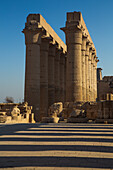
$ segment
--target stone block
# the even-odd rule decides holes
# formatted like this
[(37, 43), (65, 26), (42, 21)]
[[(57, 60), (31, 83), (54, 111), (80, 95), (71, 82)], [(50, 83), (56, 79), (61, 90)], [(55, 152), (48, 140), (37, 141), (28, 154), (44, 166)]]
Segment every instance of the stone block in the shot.
[(59, 103), (53, 103), (55, 104), (51, 105), (48, 111), (48, 113), (49, 117), (55, 116), (54, 117), (60, 116), (61, 111), (62, 113), (63, 107), (63, 103), (61, 102), (57, 102)]
[(6, 121), (6, 116), (7, 118), (6, 113), (7, 112), (0, 112), (0, 123), (5, 123)]
[(113, 124), (113, 119), (96, 119), (95, 123), (108, 123)]
[(88, 122), (88, 118), (78, 118), (70, 117), (67, 119), (67, 123), (87, 123)]
[(42, 117), (42, 119), (41, 123), (58, 123), (59, 122), (59, 118), (57, 117)]

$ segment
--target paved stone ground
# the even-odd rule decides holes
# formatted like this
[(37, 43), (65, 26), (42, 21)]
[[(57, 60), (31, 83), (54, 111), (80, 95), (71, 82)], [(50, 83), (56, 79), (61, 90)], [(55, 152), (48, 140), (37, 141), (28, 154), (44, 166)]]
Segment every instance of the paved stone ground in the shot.
[(61, 123), (59, 124), (14, 124), (6, 125), (0, 124), (0, 169), (13, 169), (32, 170), (36, 169), (41, 170), (67, 170), (80, 169), (82, 170), (87, 169), (91, 170), (92, 169), (113, 169), (113, 125), (109, 124), (108, 125), (102, 124), (71, 124)]

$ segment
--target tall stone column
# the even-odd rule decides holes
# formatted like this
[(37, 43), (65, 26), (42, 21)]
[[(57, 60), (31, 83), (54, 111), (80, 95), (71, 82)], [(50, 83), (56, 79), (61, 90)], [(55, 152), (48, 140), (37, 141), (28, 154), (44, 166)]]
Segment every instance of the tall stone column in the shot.
[(64, 66), (64, 102), (66, 102), (66, 78), (67, 66), (67, 53), (65, 53)]
[(50, 43), (49, 49), (48, 62), (48, 106), (51, 106), (55, 101), (55, 58), (56, 46), (54, 44)]
[(91, 101), (94, 101), (94, 95), (93, 90), (94, 86), (93, 73), (93, 69), (94, 55), (92, 51), (91, 60)]
[(91, 50), (91, 94), (90, 92), (91, 96), (91, 99), (89, 100), (93, 101), (93, 55)]
[(86, 69), (85, 67), (86, 71), (86, 76), (85, 74), (86, 78), (86, 101), (89, 101), (89, 51), (90, 45), (89, 41), (86, 45), (86, 50), (85, 57)]
[(91, 58), (92, 52), (90, 47), (89, 52), (89, 58), (88, 60), (89, 66), (88, 65), (89, 72), (88, 76), (89, 74), (89, 100), (90, 102), (92, 98), (91, 95)]
[(72, 26), (72, 25), (65, 28), (62, 28), (66, 35), (66, 42), (68, 51), (67, 52), (67, 68), (66, 83), (66, 101), (71, 102), (78, 102), (82, 101), (82, 78), (81, 61), (81, 54), (82, 36), (82, 31), (80, 27), (76, 25)]
[(48, 56), (49, 46), (50, 38), (48, 37), (43, 37), (41, 41), (42, 41), (41, 44), (41, 49), (40, 64), (40, 121), (42, 117), (46, 117), (48, 114)]
[(54, 71), (55, 79), (55, 102), (60, 102), (60, 56), (61, 50), (60, 49), (56, 47), (56, 51), (55, 60), (55, 71), (54, 69), (55, 73)]
[(61, 102), (63, 102), (64, 104), (65, 98), (65, 83), (64, 85), (65, 81), (65, 55), (62, 51), (60, 58), (60, 85), (61, 89), (60, 94)]
[(94, 95), (95, 97), (95, 101), (97, 98), (97, 62), (99, 61), (97, 57), (95, 55), (95, 68), (94, 72), (95, 80), (95, 91)]
[(92, 70), (92, 91), (93, 101), (95, 101), (95, 53), (93, 53), (92, 58), (92, 67), (93, 65)]
[(29, 104), (29, 105), (33, 106), (33, 111), (35, 115), (35, 120), (37, 121), (39, 120), (40, 108), (40, 53), (41, 35), (41, 31), (43, 30), (36, 28), (38, 29), (33, 28), (30, 24), (30, 29), (28, 29), (28, 27), (23, 30), (23, 32), (25, 35), (26, 53), (26, 60), (25, 77), (25, 88), (24, 101), (28, 102)]
[(87, 36), (84, 36), (83, 34), (82, 43), (82, 48), (81, 46), (82, 54), (82, 92), (83, 100), (85, 103), (86, 99), (86, 65), (85, 60), (86, 46)]

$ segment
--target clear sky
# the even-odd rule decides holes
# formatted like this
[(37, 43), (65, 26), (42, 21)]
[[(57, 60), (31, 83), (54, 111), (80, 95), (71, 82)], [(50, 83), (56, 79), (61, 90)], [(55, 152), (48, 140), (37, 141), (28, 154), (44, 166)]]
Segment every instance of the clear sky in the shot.
[(21, 31), (24, 27), (27, 15), (30, 13), (40, 13), (52, 27), (65, 43), (65, 38), (64, 33), (59, 29), (65, 25), (66, 17), (66, 12), (81, 11), (86, 24), (93, 41), (95, 45), (97, 51), (97, 55), (100, 60), (98, 67), (103, 67), (103, 75), (113, 75), (113, 0), (0, 0), (0, 102), (4, 102), (5, 96), (10, 96), (14, 98), (16, 102), (20, 102), (24, 97), (24, 84), (25, 62), (25, 49), (24, 36)]

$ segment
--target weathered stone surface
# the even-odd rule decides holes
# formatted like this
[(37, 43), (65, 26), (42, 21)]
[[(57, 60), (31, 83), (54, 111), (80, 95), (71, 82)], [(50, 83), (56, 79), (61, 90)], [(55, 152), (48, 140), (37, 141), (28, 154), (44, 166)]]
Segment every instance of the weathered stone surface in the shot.
[(75, 110), (74, 109), (70, 115), (71, 118), (84, 117), (85, 117), (84, 112), (86, 111), (82, 110), (76, 109)]
[(67, 120), (67, 123), (87, 123), (88, 122), (88, 118), (87, 117), (85, 118), (79, 118), (75, 117), (77, 118), (73, 117), (69, 117)]
[(40, 14), (32, 14), (28, 15), (27, 20), (23, 33), (25, 34), (26, 54), (26, 60), (25, 83), (25, 96), (24, 100), (33, 106), (33, 111), (35, 114), (35, 120), (40, 121), (42, 117), (54, 116), (55, 117), (60, 116), (57, 109), (51, 108), (52, 111), (47, 112), (49, 107), (53, 104), (60, 102), (64, 103), (67, 102), (62, 110), (63, 117), (69, 117), (71, 112), (75, 109), (81, 109), (82, 102), (92, 101), (96, 101), (97, 95), (97, 81), (96, 77), (97, 63), (96, 50), (92, 40), (85, 24), (81, 12), (68, 12), (67, 15), (67, 19), (65, 27), (61, 29), (66, 33), (66, 46), (63, 42), (51, 27)]
[(101, 123), (108, 124), (106, 123), (113, 124), (113, 119), (96, 119), (95, 123)]
[[(97, 58), (95, 57), (96, 55), (96, 51), (93, 43), (85, 24), (81, 13), (79, 12), (71, 12), (67, 13), (67, 18), (66, 25), (64, 28), (60, 28), (65, 32), (66, 36), (66, 42), (68, 51), (67, 52), (67, 71), (68, 69), (66, 76), (66, 101), (69, 102), (73, 102), (75, 103), (81, 101), (90, 101), (91, 95), (92, 94), (94, 94), (92, 100), (93, 101), (97, 100), (96, 99), (96, 94), (97, 90), (96, 85), (96, 71), (95, 73)], [(92, 53), (94, 53), (95, 54), (93, 62), (95, 68), (91, 69), (91, 63)], [(93, 75), (93, 81), (91, 81), (91, 75)], [(91, 87), (94, 87), (94, 89), (92, 88)], [(90, 54), (89, 52), (90, 50)], [(92, 85), (93, 82), (93, 86)]]
[(7, 115), (6, 117), (6, 112), (0, 112), (0, 123), (5, 123), (7, 118), (6, 119)]
[(0, 103), (0, 123), (35, 123), (34, 118), (34, 113), (31, 112), (32, 108), (30, 105), (29, 107), (27, 102), (24, 103), (20, 103), (22, 104), (16, 103)]
[(59, 122), (59, 118), (57, 117), (42, 117), (42, 119), (41, 123), (58, 123)]
[[(58, 47), (59, 51), (58, 53), (62, 51), (63, 54), (65, 54), (67, 50), (67, 47), (51, 27), (40, 14), (31, 14), (27, 16), (27, 21), (24, 28), (23, 33), (25, 34), (26, 54), (26, 61), (25, 82), (25, 95), (24, 100), (28, 102), (29, 104), (33, 106), (33, 111), (35, 114), (35, 119), (36, 121), (40, 121), (43, 116), (47, 116), (47, 111), (49, 106), (55, 102), (60, 102), (60, 88), (61, 90), (60, 83), (60, 60), (57, 60), (57, 64), (55, 64), (55, 55), (56, 55), (55, 51)], [(51, 43), (54, 47), (54, 50), (50, 48), (49, 49)], [(55, 81), (55, 73), (57, 78), (57, 81), (56, 79)], [(56, 97), (56, 100), (52, 99)], [(64, 85), (64, 80), (63, 82), (63, 87)], [(58, 54), (56, 57), (58, 58)], [(55, 67), (56, 65), (56, 69), (55, 71)], [(54, 74), (50, 74), (54, 72)], [(51, 50), (51, 52), (48, 51)]]
[(55, 104), (51, 105), (48, 111), (48, 115), (51, 117), (55, 116), (54, 117), (60, 116), (61, 111), (62, 113), (63, 107), (63, 103), (61, 102), (57, 102), (59, 103), (53, 103)]
[(113, 76), (104, 76), (102, 79), (98, 80), (97, 86), (98, 88), (98, 101), (103, 100), (113, 100)]
[(86, 111), (88, 119), (97, 120), (98, 118), (98, 122), (100, 118), (100, 121), (103, 121), (107, 119), (111, 120), (112, 123), (113, 115), (113, 101), (109, 101), (105, 100), (107, 101), (102, 101), (91, 103), (87, 103), (86, 107)]

